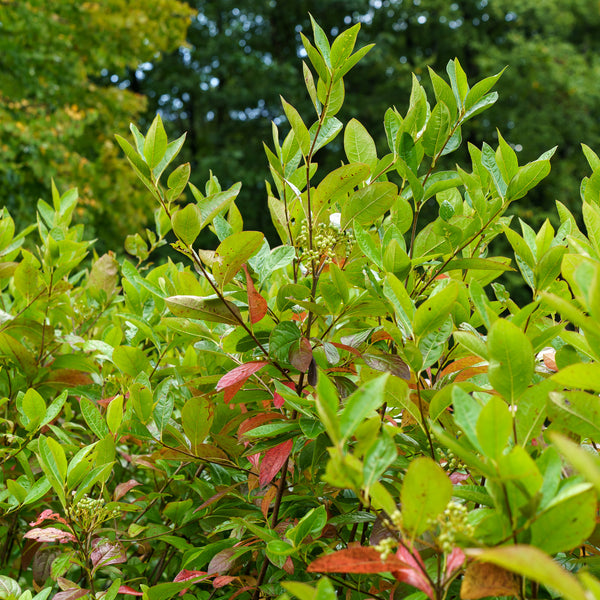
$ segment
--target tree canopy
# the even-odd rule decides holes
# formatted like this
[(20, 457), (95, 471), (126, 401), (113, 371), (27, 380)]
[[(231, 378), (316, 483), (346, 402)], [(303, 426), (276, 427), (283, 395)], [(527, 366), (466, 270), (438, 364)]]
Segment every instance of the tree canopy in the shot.
[(114, 130), (128, 126), (146, 107), (145, 98), (122, 85), (107, 85), (101, 81), (102, 73), (115, 73), (158, 58), (161, 52), (175, 48), (182, 44), (192, 11), (186, 4), (177, 0), (112, 0), (108, 2), (48, 2), (44, 0), (0, 2), (0, 180), (2, 188), (2, 201), (21, 225), (34, 220), (36, 200), (49, 194), (51, 176), (62, 186), (79, 184), (82, 201), (79, 209), (79, 220), (88, 223), (92, 234), (103, 239), (123, 238), (127, 228), (138, 226), (147, 219), (148, 201), (126, 167), (113, 137)]
[(232, 0), (216, 3), (198, 0), (189, 3), (199, 12), (188, 30), (188, 44), (163, 58), (131, 84), (149, 97), (148, 123), (157, 110), (162, 112), (173, 135), (188, 131), (188, 143), (184, 151), (199, 179), (205, 177), (211, 167), (226, 186), (242, 179), (245, 183), (240, 202), (242, 212), (257, 228), (266, 226), (264, 183), (259, 175), (265, 162), (261, 142), (271, 140), (270, 121), (285, 122), (279, 96), (280, 84), (285, 81), (287, 100), (296, 104), (304, 115), (313, 111), (300, 82), (297, 55), (303, 56), (300, 34), (310, 30), (309, 11), (331, 36), (352, 23), (362, 22), (359, 42), (375, 41), (376, 47), (348, 77), (346, 86), (351, 93), (343, 114), (356, 114), (375, 135), (378, 148), (385, 145), (383, 117), (391, 98), (403, 103), (411, 87), (411, 70), (428, 86), (427, 66), (442, 72), (447, 62), (457, 56), (469, 76), (478, 77), (507, 68), (497, 86), (503, 100), (472, 125), (469, 142), (494, 141), (497, 127), (526, 162), (557, 143), (561, 162), (531, 199), (538, 209), (527, 206), (518, 209), (523, 216), (545, 217), (555, 198), (575, 208), (570, 191), (587, 169), (579, 145), (600, 146), (600, 127), (596, 113), (600, 97), (600, 68), (598, 48), (600, 37), (600, 11), (595, 0), (526, 0), (517, 5), (506, 0), (467, 0), (451, 3), (444, 0), (364, 0), (316, 2), (307, 0), (292, 2), (249, 0), (241, 4)]

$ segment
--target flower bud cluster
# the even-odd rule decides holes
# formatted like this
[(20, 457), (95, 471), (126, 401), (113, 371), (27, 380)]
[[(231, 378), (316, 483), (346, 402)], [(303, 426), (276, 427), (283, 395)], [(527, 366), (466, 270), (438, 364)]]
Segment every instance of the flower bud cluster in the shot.
[(441, 528), (437, 540), (442, 550), (446, 553), (450, 553), (455, 545), (456, 536), (460, 534), (468, 537), (472, 536), (474, 532), (473, 527), (468, 521), (468, 513), (467, 509), (464, 505), (454, 501), (450, 501), (442, 514), (438, 517), (437, 522)]
[(302, 261), (306, 264), (311, 264), (313, 261), (319, 264), (323, 262), (331, 262), (335, 256), (349, 256), (352, 247), (353, 238), (350, 232), (346, 231), (342, 231), (330, 225), (322, 223), (313, 228), (312, 243), (312, 249), (310, 248), (308, 227), (304, 222), (297, 238), (297, 244), (302, 250)]
[(117, 509), (110, 509), (106, 507), (103, 498), (98, 498), (94, 499), (85, 494), (77, 503), (68, 508), (68, 512), (70, 519), (80, 527), (83, 531), (92, 531), (102, 523), (113, 518), (117, 518), (121, 516), (121, 511)]
[(397, 540), (391, 537), (389, 537), (380, 541), (374, 548), (380, 555), (381, 560), (384, 561), (392, 554), (394, 553), (398, 544)]

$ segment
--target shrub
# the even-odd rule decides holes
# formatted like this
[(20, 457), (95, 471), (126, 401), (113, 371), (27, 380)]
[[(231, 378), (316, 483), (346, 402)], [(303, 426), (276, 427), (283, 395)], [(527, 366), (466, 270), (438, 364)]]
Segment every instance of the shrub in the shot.
[[(188, 184), (190, 165), (173, 165), (184, 138), (169, 143), (159, 116), (144, 136), (132, 125), (133, 142), (117, 137), (135, 172), (157, 202), (156, 230), (129, 236), (126, 248), (137, 262), (96, 255), (89, 270), (82, 265), (91, 246), (69, 222), (78, 194), (53, 190), (52, 205), (39, 201), (36, 248), (29, 229), (14, 237), (14, 224), (5, 210), (0, 221), (0, 390), (3, 396), (2, 478), (2, 568), (0, 597), (72, 600), (89, 595), (110, 600), (120, 593), (164, 600), (181, 593), (187, 598), (390, 598), (563, 597), (576, 600), (598, 596), (596, 514), (600, 484), (598, 403), (600, 359), (600, 160), (590, 148), (583, 148), (593, 172), (581, 186), (586, 238), (565, 206), (556, 204), (562, 226), (555, 232), (548, 221), (536, 233), (523, 221), (518, 234), (505, 212), (549, 173), (553, 149), (525, 166), (500, 134), (498, 148), (469, 146), (471, 165), (440, 172), (437, 160), (459, 147), (466, 122), (496, 102), (498, 74), (470, 86), (457, 59), (447, 64), (448, 81), (430, 71), (434, 106), (416, 77), (406, 113), (390, 108), (383, 119), (389, 147), (382, 156), (358, 119), (342, 124), (335, 116), (344, 101), (343, 77), (371, 47), (354, 50), (358, 25), (344, 32), (331, 44), (315, 22), (314, 43), (302, 38), (310, 62), (303, 71), (317, 119), (309, 126), (293, 106), (281, 100), (291, 128), (284, 136), (273, 124), (273, 141), (265, 149), (273, 182), (267, 185), (269, 209), (282, 244), (272, 249), (261, 232), (246, 231), (235, 203), (241, 185), (223, 191), (212, 174), (203, 191), (190, 185), (194, 201), (184, 206), (179, 198)], [(488, 249), (497, 235), (508, 238), (521, 279), (531, 290), (531, 303), (518, 307), (498, 279), (507, 271), (516, 271), (510, 258), (493, 256)], [(342, 135), (348, 162), (328, 174), (319, 173), (316, 153)], [(150, 253), (173, 234), (184, 263), (150, 264)], [(206, 227), (220, 240), (216, 251), (200, 250), (194, 242)], [(437, 207), (438, 217), (426, 224), (418, 219), (426, 203)]]

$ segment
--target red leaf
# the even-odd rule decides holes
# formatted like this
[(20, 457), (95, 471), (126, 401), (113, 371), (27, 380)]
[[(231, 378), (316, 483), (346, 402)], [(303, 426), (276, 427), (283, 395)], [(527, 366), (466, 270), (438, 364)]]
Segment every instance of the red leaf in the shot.
[(77, 587), (73, 587), (61, 592), (56, 593), (51, 600), (76, 600), (88, 594), (91, 591), (88, 589), (82, 589)]
[(294, 348), (290, 353), (290, 362), (295, 368), (304, 373), (307, 371), (311, 363), (313, 356), (312, 351), (312, 347), (309, 340), (303, 337), (300, 340), (298, 348)]
[(267, 364), (264, 362), (255, 361), (243, 364), (236, 367), (221, 378), (217, 384), (216, 390), (219, 391), (225, 390), (225, 403), (228, 404), (250, 376), (258, 371)]
[(284, 571), (290, 575), (293, 575), (295, 570), (292, 558), (288, 556), (283, 566)]
[(260, 321), (266, 315), (268, 308), (267, 302), (256, 289), (246, 266), (247, 265), (243, 265), (246, 277), (246, 283), (248, 299), (249, 314), (251, 323), (254, 324)]
[(199, 581), (205, 579), (209, 576), (207, 572), (203, 571), (188, 570), (184, 569), (179, 572), (174, 579), (173, 582), (177, 582), (195, 580)]
[(125, 594), (137, 596), (143, 596), (143, 593), (135, 590), (132, 588), (128, 586), (123, 585), (118, 588), (118, 593), (123, 594)]
[(213, 581), (213, 586), (215, 589), (223, 587), (228, 584), (232, 581), (237, 579), (237, 577), (224, 575), (222, 576), (217, 576)]
[(131, 479), (125, 482), (124, 482), (117, 485), (114, 491), (113, 498), (115, 502), (120, 499), (134, 487), (142, 484), (133, 479)]
[(256, 454), (249, 455), (246, 457), (251, 464), (255, 467), (258, 467), (260, 459), (261, 454), (260, 453), (256, 453)]
[(47, 528), (35, 528), (25, 533), (24, 537), (35, 540), (39, 542), (57, 542), (64, 543), (77, 540), (72, 533), (66, 532), (56, 528), (49, 527)]
[(291, 439), (266, 451), (265, 455), (260, 464), (259, 475), (259, 485), (263, 487), (272, 481), (278, 472), (284, 464), (289, 456), (293, 445), (293, 440)]
[(432, 600), (434, 599), (434, 591), (426, 575), (425, 575), (423, 562), (418, 552), (414, 549), (413, 553), (409, 552), (404, 546), (400, 546), (397, 552), (396, 557), (405, 563), (405, 566), (397, 570), (394, 570), (392, 574), (398, 580), (406, 583), (424, 592)]
[(385, 572), (393, 572), (406, 567), (406, 563), (395, 556), (390, 556), (384, 561), (381, 560), (381, 555), (375, 548), (359, 546), (338, 551), (331, 554), (319, 557), (308, 566), (307, 572), (330, 573), (350, 573), (369, 574)]
[[(284, 405), (285, 401), (284, 397), (278, 393), (276, 391), (274, 394), (273, 400), (273, 404), (275, 408), (280, 408)], [(283, 385), (284, 385), (292, 390), (294, 390), (296, 385), (292, 382), (284, 382)]]
[(446, 560), (446, 578), (451, 577), (454, 572), (462, 566), (466, 558), (464, 553), (459, 547), (454, 547), (451, 553)]
[(92, 541), (92, 546), (93, 548), (90, 556), (94, 571), (101, 567), (113, 564), (118, 564), (127, 562), (127, 557), (123, 546), (117, 542), (112, 542), (105, 538), (98, 538)]
[(449, 477), (451, 481), (454, 485), (456, 485), (468, 479), (469, 479), (470, 475), (465, 473), (455, 472), (449, 476)]
[(361, 353), (355, 348), (351, 346), (345, 344), (334, 342), (329, 342), (338, 349), (342, 349), (350, 352), (360, 357)]
[(51, 520), (58, 521), (67, 525), (67, 521), (58, 514), (54, 512), (50, 509), (47, 509), (41, 512), (36, 521), (28, 523), (32, 528), (40, 524), (46, 520)]

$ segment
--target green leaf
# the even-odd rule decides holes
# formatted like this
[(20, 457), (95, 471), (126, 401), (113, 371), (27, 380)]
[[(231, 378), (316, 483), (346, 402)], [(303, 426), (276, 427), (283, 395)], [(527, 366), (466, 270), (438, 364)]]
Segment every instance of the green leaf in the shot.
[(398, 190), (395, 184), (388, 182), (375, 182), (352, 193), (347, 201), (343, 204), (341, 216), (340, 227), (344, 230), (355, 220), (362, 225), (371, 225), (388, 211), (389, 211), (396, 201)]
[(383, 288), (384, 296), (389, 300), (392, 305), (400, 325), (403, 331), (403, 335), (407, 338), (411, 337), (413, 333), (413, 319), (415, 310), (414, 303), (407, 292), (405, 287), (401, 281), (392, 273), (388, 273), (385, 278)]
[(560, 491), (557, 497), (537, 515), (531, 527), (531, 544), (540, 548), (551, 554), (566, 551), (583, 544), (596, 528), (596, 494), (591, 484), (585, 483), (570, 486)]
[(34, 389), (29, 388), (23, 397), (21, 404), (22, 410), (28, 422), (24, 423), (25, 428), (29, 431), (34, 431), (43, 421), (46, 415), (46, 405), (41, 395)]
[(341, 195), (349, 193), (356, 186), (367, 178), (370, 173), (370, 169), (368, 165), (360, 163), (355, 163), (340, 167), (329, 173), (318, 186), (313, 197), (313, 210), (317, 220), (321, 212), (331, 203), (333, 199)]
[(269, 354), (278, 362), (288, 364), (290, 360), (289, 355), (291, 350), (296, 346), (301, 336), (301, 332), (296, 323), (289, 321), (284, 321), (277, 324), (271, 332), (269, 340)]
[(201, 222), (199, 209), (193, 204), (189, 204), (182, 209), (176, 212), (172, 219), (173, 230), (175, 234), (186, 246), (190, 246), (194, 243), (201, 230)]
[(182, 426), (186, 437), (190, 440), (192, 452), (195, 452), (195, 448), (204, 442), (211, 428), (214, 416), (213, 411), (213, 407), (205, 397), (196, 396), (189, 399), (182, 408), (181, 417)]
[(541, 550), (532, 546), (520, 545), (511, 545), (488, 549), (470, 549), (466, 551), (467, 555), (484, 562), (488, 562), (533, 580), (558, 592), (566, 600), (587, 600), (587, 594), (575, 576), (561, 567), (557, 562)]
[(585, 438), (590, 438), (594, 441), (600, 441), (600, 403), (597, 396), (584, 392), (567, 392), (561, 393), (553, 391), (549, 393), (548, 415), (560, 429), (566, 429)]
[(467, 111), (470, 109), (482, 99), (496, 83), (506, 69), (506, 66), (504, 69), (495, 75), (484, 79), (476, 83), (469, 91), (465, 99), (465, 108)]
[(238, 182), (227, 190), (209, 195), (205, 198), (195, 185), (190, 183), (189, 186), (198, 204), (201, 216), (201, 230), (213, 221), (216, 216), (226, 211), (238, 196), (241, 189), (241, 183)]
[(377, 152), (375, 143), (368, 131), (357, 119), (351, 119), (346, 126), (344, 134), (344, 149), (349, 162), (358, 163), (364, 163), (373, 166), (377, 159)]
[(281, 97), (281, 102), (285, 113), (300, 147), (302, 154), (306, 157), (310, 153), (311, 141), (309, 132), (300, 115), (296, 109), (291, 104), (287, 103), (283, 97)]
[(352, 27), (339, 34), (334, 41), (331, 47), (331, 65), (334, 69), (340, 66), (350, 57), (355, 45), (357, 36), (360, 29), (360, 23), (357, 23)]
[(534, 373), (534, 355), (531, 343), (523, 331), (511, 322), (504, 319), (497, 319), (492, 325), (488, 335), (488, 345), (489, 367), (488, 374), (491, 385), (510, 403), (514, 404), (525, 391), (529, 385)]
[(553, 380), (560, 385), (571, 388), (590, 390), (600, 394), (600, 364), (595, 362), (591, 363), (579, 363), (568, 365), (552, 376)]
[(472, 445), (478, 452), (483, 453), (483, 449), (480, 443), (477, 431), (477, 425), (482, 411), (482, 407), (478, 401), (458, 386), (453, 386), (451, 394), (454, 411), (454, 421), (464, 434)]
[(263, 244), (264, 236), (261, 232), (251, 231), (246, 231), (230, 236), (223, 240), (216, 250), (212, 267), (213, 275), (218, 285), (222, 288), (234, 278), (241, 268), (244, 263), (260, 249)]
[(177, 155), (181, 149), (186, 138), (186, 132), (177, 139), (169, 143), (168, 144), (165, 153), (160, 161), (153, 170), (153, 174), (156, 181), (158, 182), (162, 174), (166, 168), (173, 160)]
[(442, 325), (452, 311), (453, 305), (458, 296), (458, 283), (453, 281), (434, 295), (429, 297), (425, 302), (418, 307), (415, 313), (413, 322), (414, 332), (417, 337), (421, 337), (433, 331)]
[(109, 435), (109, 429), (98, 408), (89, 398), (83, 397), (80, 400), (80, 405), (81, 413), (90, 430), (100, 439), (102, 439)]
[(423, 149), (428, 156), (435, 157), (442, 151), (447, 142), (451, 127), (451, 118), (449, 110), (444, 103), (437, 102), (429, 118), (423, 137)]
[(331, 49), (325, 33), (312, 16), (310, 14), (310, 18), (313, 30), (315, 44), (325, 62), (328, 67), (332, 67), (331, 58)]
[(512, 424), (513, 418), (505, 402), (496, 396), (492, 396), (481, 410), (477, 420), (476, 429), (477, 438), (485, 455), (491, 458), (495, 459), (501, 455), (505, 448), (509, 440), (512, 430)]
[(44, 435), (40, 435), (38, 441), (38, 454), (40, 465), (49, 482), (56, 493), (63, 506), (65, 506), (65, 500), (64, 481), (62, 474), (64, 465), (60, 466), (58, 465), (52, 449), (50, 448), (47, 439)]
[(296, 546), (300, 545), (307, 536), (311, 536), (317, 538), (327, 523), (327, 513), (324, 505), (310, 510), (307, 514), (302, 517), (296, 526), (286, 531), (286, 537)]
[(160, 115), (157, 114), (154, 119), (146, 135), (143, 147), (143, 154), (150, 169), (154, 169), (161, 161), (165, 155), (167, 148), (167, 136)]
[(538, 160), (522, 166), (510, 181), (506, 190), (506, 199), (510, 201), (518, 200), (523, 197), (544, 178), (550, 173), (550, 162), (547, 160)]
[(121, 424), (123, 417), (123, 409), (124, 399), (123, 395), (119, 394), (112, 399), (109, 404), (106, 411), (106, 420), (108, 428), (113, 435), (117, 433)]
[(112, 360), (115, 365), (124, 373), (132, 377), (136, 377), (140, 372), (149, 372), (150, 368), (150, 364), (145, 354), (141, 348), (129, 346), (119, 346), (113, 350)]
[(589, 481), (593, 484), (598, 495), (600, 495), (600, 460), (597, 455), (585, 450), (580, 446), (567, 437), (555, 432), (549, 434), (552, 442), (571, 465)]
[(324, 372), (319, 372), (316, 389), (316, 406), (317, 412), (332, 442), (335, 444), (339, 443), (341, 437), (339, 420), (337, 414), (339, 406), (339, 401), (337, 389)]
[(369, 232), (366, 231), (361, 227), (359, 223), (354, 223), (353, 226), (354, 236), (360, 249), (368, 259), (378, 267), (382, 268), (382, 260), (380, 252), (376, 246)]
[(397, 454), (396, 444), (389, 435), (383, 433), (370, 445), (365, 455), (363, 465), (363, 472), (364, 486), (367, 491), (376, 483), (396, 458)]
[[(306, 87), (314, 107), (318, 114), (319, 112), (319, 103), (317, 97), (317, 93), (313, 75), (305, 61), (302, 61), (304, 79)], [(265, 149), (268, 150), (266, 147), (265, 145)]]
[(457, 103), (453, 93), (452, 89), (445, 80), (435, 73), (431, 67), (428, 67), (430, 77), (433, 87), (436, 101), (444, 103), (450, 112), (452, 121), (456, 120), (457, 112)]
[(464, 101), (469, 91), (469, 88), (466, 75), (459, 61), (456, 57), (454, 60), (450, 60), (447, 64), (446, 70), (449, 76), (454, 95), (459, 106), (464, 106)]
[(441, 467), (430, 458), (421, 456), (411, 462), (404, 478), (401, 491), (401, 499), (403, 526), (413, 539), (428, 529), (430, 520), (436, 518), (446, 507), (452, 496), (452, 483)]
[(358, 427), (371, 413), (379, 408), (384, 403), (384, 392), (388, 374), (385, 374), (369, 381), (363, 385), (348, 398), (339, 420), (342, 440), (347, 440), (352, 436)]
[(218, 298), (206, 298), (190, 295), (179, 295), (166, 298), (165, 301), (170, 311), (177, 317), (194, 319), (204, 321), (239, 325), (243, 320), (239, 309), (236, 305), (229, 301)]

